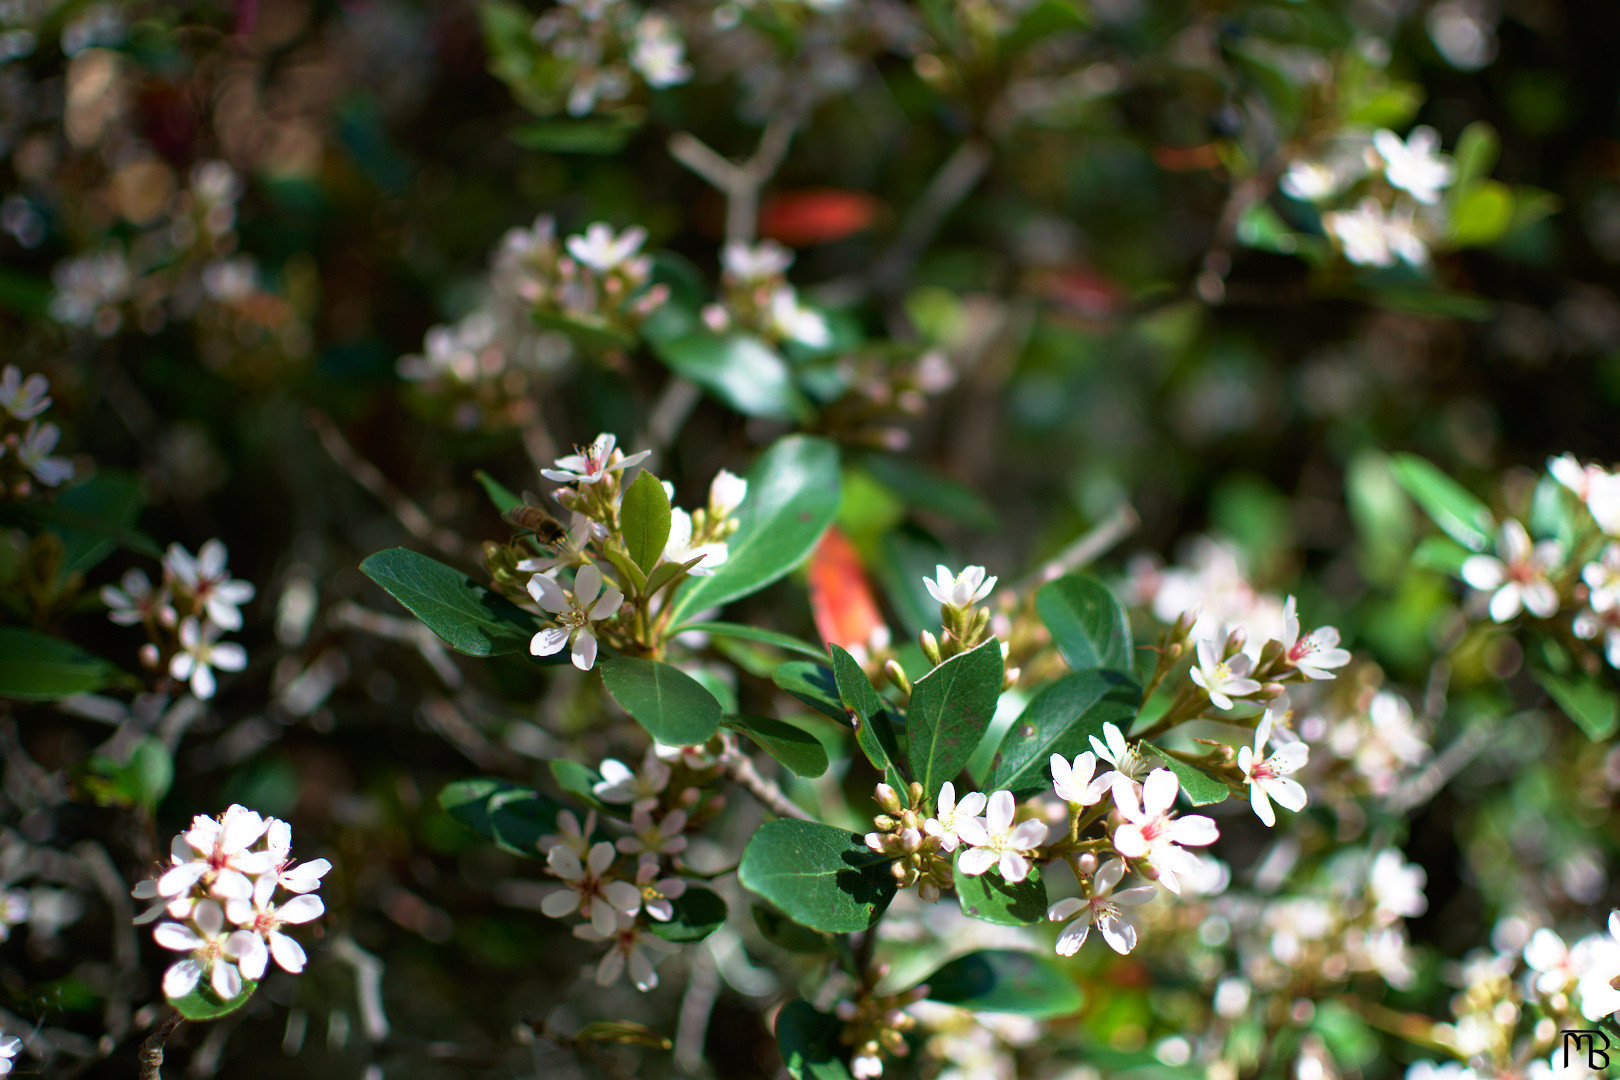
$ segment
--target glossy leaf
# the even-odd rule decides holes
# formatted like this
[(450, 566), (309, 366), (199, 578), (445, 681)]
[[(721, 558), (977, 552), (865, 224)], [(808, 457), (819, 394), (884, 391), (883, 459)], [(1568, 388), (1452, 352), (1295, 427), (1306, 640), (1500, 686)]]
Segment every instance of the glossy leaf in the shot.
[(170, 1002), (187, 1020), (200, 1022), (214, 1020), (234, 1012), (246, 1004), (258, 987), (258, 982), (243, 978), (241, 993), (228, 1000), (221, 999), (203, 979), (189, 993)]
[(925, 797), (935, 798), (944, 782), (955, 777), (974, 753), (989, 726), (1001, 692), (1004, 670), (999, 640), (993, 636), (970, 651), (947, 660), (914, 683), (907, 715), (908, 755), (911, 776), (923, 784)]
[(847, 1051), (842, 1047), (839, 1037), (844, 1024), (835, 1017), (817, 1010), (806, 1001), (796, 1000), (790, 1002), (779, 1011), (776, 1020), (776, 1033), (780, 1055), (788, 1074), (795, 1080), (853, 1080), (843, 1058)]
[(118, 679), (121, 673), (118, 668), (71, 642), (16, 627), (0, 627), (0, 698), (40, 701), (55, 700), (101, 688)]
[(683, 337), (654, 342), (654, 352), (674, 372), (704, 388), (717, 399), (743, 415), (777, 419), (807, 419), (811, 414), (810, 406), (794, 384), (791, 372), (781, 355), (754, 336), (737, 333), (719, 335), (703, 331)]
[(939, 515), (980, 530), (993, 530), (997, 521), (994, 509), (978, 494), (966, 485), (938, 473), (920, 464), (892, 454), (871, 453), (860, 457), (860, 465), (909, 506), (926, 513)]
[(671, 900), (674, 913), (672, 920), (664, 921), (648, 918), (648, 928), (656, 936), (670, 942), (689, 943), (703, 940), (725, 923), (728, 911), (725, 901), (712, 890), (698, 886), (689, 886), (682, 895)]
[(555, 759), (547, 764), (560, 789), (590, 808), (623, 817), (628, 815), (630, 807), (603, 803), (595, 793), (595, 785), (603, 780), (598, 771), (583, 763), (567, 759)]
[(1455, 481), (1425, 459), (1409, 454), (1393, 455), (1391, 464), (1398, 481), (1442, 531), (1473, 552), (1483, 552), (1488, 545), (1495, 524), (1487, 507)]
[(808, 778), (818, 777), (825, 773), (829, 763), (824, 747), (817, 738), (795, 726), (774, 718), (746, 715), (731, 715), (723, 719), (724, 726), (747, 735), (773, 758), (797, 776)]
[(439, 794), (439, 804), (455, 820), (512, 854), (534, 858), (542, 857), (539, 845), (540, 837), (557, 832), (557, 815), (564, 807), (548, 797), (505, 780), (490, 778), (478, 778), (450, 783)]
[(1005, 950), (981, 950), (948, 962), (923, 981), (930, 987), (929, 999), (980, 1011), (1015, 1013), (1045, 1019), (1068, 1015), (1079, 1009), (1084, 999), (1079, 987), (1070, 979), (1067, 968), (1042, 955)]
[(838, 692), (834, 673), (826, 664), (807, 661), (788, 661), (776, 667), (771, 677), (773, 682), (780, 688), (811, 707), (846, 725), (850, 723), (849, 715)]
[(694, 579), (676, 596), (677, 614), (718, 606), (760, 590), (791, 571), (807, 557), (836, 514), (839, 502), (838, 450), (831, 442), (808, 436), (789, 436), (778, 441), (748, 472), (748, 494), (737, 513), (738, 530), (728, 542), (728, 558), (711, 577)]
[(797, 923), (766, 905), (754, 903), (752, 909), (756, 925), (767, 941), (790, 952), (807, 955), (818, 955), (832, 952), (832, 943), (825, 934), (812, 930)]
[(672, 515), (670, 502), (661, 482), (651, 472), (642, 469), (624, 493), (621, 505), (621, 530), (628, 553), (643, 573), (650, 573), (661, 558), (671, 530)]
[(1506, 185), (1494, 180), (1481, 180), (1462, 189), (1452, 202), (1450, 223), (1448, 231), (1450, 241), (1460, 247), (1486, 245), (1502, 237), (1511, 225), (1514, 217), (1514, 195)]
[(134, 527), (146, 500), (137, 477), (107, 470), (63, 490), (52, 504), (41, 504), (45, 519), (62, 538), (63, 546), (62, 574), (85, 573), (100, 563), (120, 546), (155, 558), (159, 552), (156, 544)]
[(1620, 723), (1617, 717), (1617, 705), (1614, 691), (1606, 681), (1592, 676), (1576, 677), (1560, 676), (1544, 670), (1535, 670), (1535, 679), (1553, 699), (1561, 710), (1593, 741), (1604, 740), (1613, 735)]
[(874, 568), (892, 608), (912, 639), (925, 630), (938, 634), (941, 626), (940, 605), (927, 591), (922, 579), (933, 577), (938, 564), (955, 565), (955, 558), (938, 540), (921, 528), (910, 523), (882, 534), (879, 543), (879, 561)]
[(1040, 689), (1006, 733), (985, 784), (987, 790), (1008, 789), (1021, 799), (1052, 788), (1050, 760), (1052, 753), (1070, 759), (1091, 749), (1090, 736), (1102, 737), (1104, 724), (1112, 722), (1123, 731), (1128, 731), (1140, 705), (1141, 690), (1133, 678), (1123, 672), (1097, 669), (1072, 672)]
[(604, 684), (614, 699), (659, 742), (672, 746), (693, 745), (707, 741), (717, 730), (722, 712), (721, 704), (701, 684), (675, 667), (663, 662), (622, 656), (603, 657), (600, 663)]
[(614, 154), (621, 150), (642, 124), (645, 115), (638, 109), (624, 109), (616, 113), (594, 117), (545, 120), (518, 127), (509, 133), (509, 139), (527, 149), (558, 153), (572, 153), (594, 155)]
[(1076, 670), (1106, 668), (1118, 671), (1132, 671), (1135, 665), (1134, 647), (1128, 620), (1122, 607), (1106, 585), (1089, 575), (1066, 575), (1045, 584), (1036, 592), (1036, 610), (1070, 668)]
[[(958, 868), (955, 874), (955, 886), (961, 911), (966, 915), (1000, 925), (1031, 925), (1044, 921), (1048, 905), (1047, 891), (1038, 866), (1033, 866), (1028, 877), (1019, 883), (1008, 884), (994, 868), (978, 876), (965, 875)], [(957, 859), (969, 849), (964, 846), (958, 850)]]
[(676, 632), (699, 632), (743, 639), (773, 645), (784, 650), (797, 653), (824, 663), (828, 655), (826, 651), (792, 635), (748, 625), (725, 622), (695, 622), (681, 625)]
[(868, 849), (859, 834), (820, 822), (780, 819), (762, 825), (747, 844), (738, 871), (739, 882), (751, 892), (773, 903), (791, 918), (804, 926), (834, 934), (866, 930), (885, 911), (897, 888), (888, 868), (889, 859)]
[[(528, 651), (530, 640), (544, 625), (539, 618), (480, 585), (458, 570), (429, 557), (401, 547), (373, 554), (361, 563), (359, 568), (455, 650), (470, 656), (486, 657)], [(568, 663), (566, 649), (550, 658), (536, 658), (545, 663)]]
[(1210, 775), (1198, 767), (1181, 761), (1158, 751), (1166, 766), (1179, 778), (1181, 791), (1195, 807), (1222, 803), (1232, 794), (1226, 782)]
[(898, 766), (900, 757), (891, 714), (859, 664), (846, 650), (834, 644), (831, 649), (838, 691), (850, 721), (854, 724), (857, 743), (873, 767), (883, 774), (884, 780), (898, 791), (905, 790), (905, 779)]

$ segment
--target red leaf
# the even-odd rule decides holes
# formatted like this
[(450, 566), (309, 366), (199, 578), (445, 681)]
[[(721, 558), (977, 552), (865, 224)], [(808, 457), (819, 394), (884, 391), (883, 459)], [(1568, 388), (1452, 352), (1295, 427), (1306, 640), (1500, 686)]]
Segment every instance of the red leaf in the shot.
[(878, 609), (873, 591), (857, 550), (837, 528), (833, 527), (826, 532), (811, 557), (808, 570), (810, 602), (816, 626), (825, 643), (838, 645), (853, 653), (887, 645), (890, 633)]
[(878, 200), (864, 193), (837, 189), (806, 189), (783, 192), (767, 197), (760, 208), (759, 234), (789, 246), (800, 247), (844, 238), (864, 230), (874, 222), (881, 206)]

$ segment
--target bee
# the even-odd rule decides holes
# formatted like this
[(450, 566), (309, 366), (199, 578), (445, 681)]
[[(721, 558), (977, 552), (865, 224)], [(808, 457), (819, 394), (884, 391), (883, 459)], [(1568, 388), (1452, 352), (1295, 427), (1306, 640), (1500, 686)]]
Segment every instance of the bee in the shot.
[(505, 517), (508, 522), (521, 529), (531, 532), (542, 546), (554, 548), (565, 542), (567, 533), (563, 525), (538, 505), (540, 497), (526, 491), (523, 495), (523, 502), (507, 511)]

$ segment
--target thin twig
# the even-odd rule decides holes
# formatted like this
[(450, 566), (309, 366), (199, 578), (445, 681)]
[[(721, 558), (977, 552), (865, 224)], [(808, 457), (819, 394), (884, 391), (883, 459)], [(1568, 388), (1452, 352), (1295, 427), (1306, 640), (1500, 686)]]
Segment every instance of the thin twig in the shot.
[(746, 755), (739, 752), (726, 758), (726, 771), (747, 791), (778, 816), (803, 820), (812, 820), (810, 815), (787, 798), (776, 784), (760, 775)]
[(377, 1044), (387, 1038), (391, 1028), (383, 1007), (381, 989), (385, 966), (379, 958), (360, 947), (346, 932), (335, 939), (330, 952), (334, 957), (353, 966), (356, 974), (356, 995), (363, 1027), (369, 1040)]
[(140, 1069), (139, 1080), (161, 1080), (161, 1067), (164, 1061), (164, 1050), (167, 1039), (183, 1021), (183, 1016), (171, 1006), (158, 1026), (153, 1032), (141, 1045), (139, 1055)]
[(447, 686), (454, 688), (461, 686), (461, 673), (446, 652), (441, 640), (424, 625), (414, 620), (385, 615), (365, 608), (352, 601), (343, 601), (333, 606), (328, 615), (329, 623), (336, 628), (353, 628), (381, 637), (403, 642), (415, 647), (429, 665)]
[(90, 839), (74, 845), (73, 851), (87, 870), (112, 912), (112, 939), (111, 954), (116, 977), (104, 1011), (105, 1033), (115, 1041), (121, 1041), (129, 1031), (132, 1008), (128, 989), (139, 966), (139, 945), (134, 926), (134, 912), (126, 882), (104, 847)]
[(670, 154), (726, 196), (726, 241), (727, 245), (753, 243), (757, 229), (759, 196), (763, 187), (780, 166), (799, 122), (800, 108), (789, 105), (775, 113), (768, 122), (754, 153), (747, 161), (739, 164), (730, 161), (688, 132), (678, 132), (671, 136), (668, 146)]
[(705, 1059), (706, 1037), (715, 1003), (720, 989), (720, 978), (713, 960), (707, 950), (700, 949), (689, 952), (687, 987), (681, 1001), (673, 1056), (676, 1067), (688, 1074), (696, 1074)]
[(457, 560), (480, 561), (480, 553), (453, 531), (436, 526), (424, 511), (395, 488), (382, 472), (358, 454), (327, 415), (320, 411), (311, 409), (305, 415), (306, 424), (316, 432), (329, 456), (357, 482), (387, 507), (399, 523), (412, 535)]
[(645, 436), (641, 446), (652, 451), (647, 468), (657, 468), (662, 457), (689, 416), (701, 399), (702, 391), (697, 385), (680, 376), (671, 376), (650, 411)]
[(1257, 172), (1241, 181), (1232, 188), (1217, 221), (1212, 238), (1195, 282), (1195, 291), (1200, 298), (1211, 305), (1222, 304), (1227, 298), (1226, 277), (1231, 268), (1232, 253), (1237, 241), (1237, 232), (1244, 216), (1252, 207), (1267, 197), (1275, 185), (1287, 160), (1279, 154), (1272, 157)]
[(1136, 529), (1141, 520), (1130, 505), (1123, 504), (1108, 517), (1014, 587), (1014, 591), (1021, 593), (1031, 587), (1086, 567)]

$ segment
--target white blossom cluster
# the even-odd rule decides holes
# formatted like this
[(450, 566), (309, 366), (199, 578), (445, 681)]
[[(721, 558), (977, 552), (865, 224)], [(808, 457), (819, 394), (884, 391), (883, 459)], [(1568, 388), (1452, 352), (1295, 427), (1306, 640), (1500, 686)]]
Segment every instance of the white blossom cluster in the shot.
[(64, 888), (47, 882), (68, 883), (69, 878), (61, 873), (56, 853), (48, 848), (29, 844), (16, 831), (0, 830), (0, 944), (9, 941), (15, 928), (27, 926), (30, 938), (37, 944), (48, 941), (84, 915), (86, 906), (81, 892), (71, 887)]
[(225, 545), (216, 538), (204, 543), (195, 557), (178, 543), (171, 544), (162, 560), (162, 582), (154, 585), (144, 572), (132, 568), (123, 575), (119, 586), (103, 586), (101, 596), (114, 623), (126, 626), (141, 625), (150, 639), (141, 649), (141, 660), (150, 669), (166, 671), (174, 679), (188, 682), (193, 694), (204, 701), (213, 697), (218, 686), (214, 671), (240, 671), (246, 666), (247, 655), (241, 644), (221, 640), (222, 634), (243, 628), (240, 606), (255, 597), (253, 584), (230, 576)]
[[(291, 830), (288, 824), (233, 803), (219, 818), (195, 817), (189, 829), (172, 839), (169, 865), (159, 876), (137, 883), (131, 895), (154, 903), (135, 920), (138, 925), (158, 921), (153, 937), (161, 947), (186, 955), (168, 968), (163, 981), (164, 994), (172, 1000), (186, 996), (204, 979), (221, 1000), (235, 999), (244, 989), (243, 980), (262, 979), (270, 959), (290, 974), (302, 971), (307, 959), (303, 949), (284, 928), (310, 922), (325, 912), (323, 902), (314, 893), (333, 864), (323, 858), (295, 865), (291, 859)], [(293, 895), (278, 900), (279, 891)]]
[[(1433, 241), (1446, 233), (1447, 221), (1440, 194), (1456, 180), (1455, 162), (1439, 152), (1440, 138), (1433, 128), (1418, 126), (1404, 140), (1388, 129), (1343, 135), (1323, 158), (1295, 160), (1280, 181), (1280, 188), (1288, 196), (1323, 207), (1322, 225), (1351, 264), (1388, 268), (1402, 262), (1414, 267), (1427, 266)], [(1356, 192), (1362, 193), (1352, 207), (1346, 200)]]
[(685, 46), (673, 18), (660, 11), (647, 11), (624, 0), (565, 0), (539, 17), (530, 31), (533, 39), (559, 67), (555, 75), (558, 90), (566, 89), (565, 109), (570, 116), (585, 116), (630, 97), (638, 80), (655, 91), (688, 82), (693, 71), (685, 59)]
[(736, 325), (749, 329), (772, 343), (794, 342), (813, 348), (823, 348), (831, 342), (831, 335), (826, 319), (818, 312), (802, 304), (794, 287), (786, 281), (786, 271), (793, 261), (793, 253), (777, 242), (767, 239), (752, 245), (729, 243), (721, 251), (722, 278), (722, 302), (705, 306), (702, 313), (705, 324), (719, 334)]
[(54, 423), (37, 420), (52, 405), (47, 378), (38, 372), (24, 378), (16, 366), (7, 364), (0, 372), (0, 485), (14, 495), (27, 496), (36, 484), (53, 488), (73, 478), (75, 470), (71, 461), (53, 454), (62, 433)]

